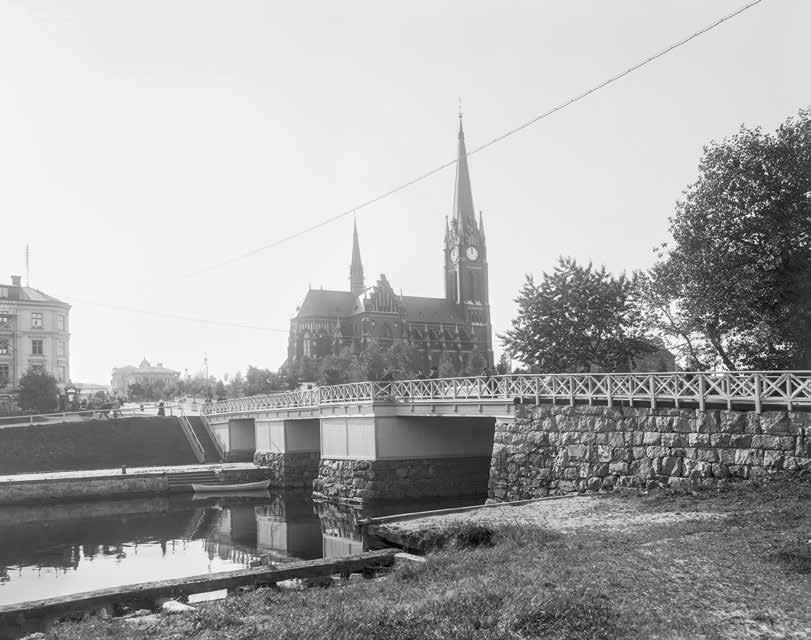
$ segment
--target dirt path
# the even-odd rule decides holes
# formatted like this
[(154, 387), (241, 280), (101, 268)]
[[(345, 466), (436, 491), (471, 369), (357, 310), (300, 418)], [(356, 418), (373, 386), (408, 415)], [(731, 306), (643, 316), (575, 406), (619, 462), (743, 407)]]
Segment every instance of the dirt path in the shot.
[(524, 504), (489, 507), (458, 513), (442, 514), (419, 518), (389, 521), (378, 525), (380, 531), (397, 535), (410, 534), (433, 529), (441, 529), (449, 525), (463, 522), (490, 525), (533, 525), (548, 530), (564, 533), (594, 529), (619, 533), (624, 533), (641, 526), (672, 524), (725, 518), (724, 514), (712, 511), (699, 511), (681, 512), (665, 509), (659, 511), (647, 509), (640, 510), (636, 501), (616, 497), (577, 496), (569, 498), (546, 499)]

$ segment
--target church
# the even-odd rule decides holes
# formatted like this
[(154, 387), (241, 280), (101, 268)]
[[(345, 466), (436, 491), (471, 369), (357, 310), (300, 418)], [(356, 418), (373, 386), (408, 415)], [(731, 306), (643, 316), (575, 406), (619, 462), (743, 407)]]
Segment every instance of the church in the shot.
[(460, 113), (454, 199), (450, 219), (446, 218), (444, 241), (444, 298), (434, 298), (398, 294), (383, 273), (374, 285), (367, 287), (362, 264), (357, 224), (354, 228), (348, 291), (310, 289), (291, 321), (287, 365), (293, 371), (313, 370), (324, 357), (347, 349), (359, 356), (372, 341), (384, 348), (399, 342), (414, 347), (424, 371), (443, 362), (450, 363), (457, 372), (472, 362), (479, 362), (489, 367), (493, 366), (492, 332), (490, 319), (487, 252), (482, 214), (475, 215), (462, 121)]

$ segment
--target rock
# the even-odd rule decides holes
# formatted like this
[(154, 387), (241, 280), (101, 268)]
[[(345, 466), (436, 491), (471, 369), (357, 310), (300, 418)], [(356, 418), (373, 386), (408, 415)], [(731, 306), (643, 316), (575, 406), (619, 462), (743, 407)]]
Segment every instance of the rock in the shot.
[(167, 600), (161, 604), (161, 611), (165, 613), (172, 614), (186, 613), (197, 610), (195, 608), (186, 604), (173, 600)]
[(134, 617), (129, 617), (123, 618), (124, 622), (138, 628), (144, 628), (158, 625), (161, 619), (159, 614), (150, 613), (149, 615)]

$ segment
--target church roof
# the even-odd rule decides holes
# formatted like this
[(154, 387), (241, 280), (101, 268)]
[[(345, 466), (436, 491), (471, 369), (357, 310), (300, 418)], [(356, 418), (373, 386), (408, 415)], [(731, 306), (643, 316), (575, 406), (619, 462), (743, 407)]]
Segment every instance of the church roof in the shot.
[(436, 298), (412, 296), (402, 296), (402, 302), (406, 310), (406, 320), (409, 322), (426, 322), (431, 323), (450, 322), (454, 323), (459, 322), (465, 322), (464, 318), (453, 303), (443, 298)]
[(356, 298), (351, 292), (316, 289), (309, 290), (296, 315), (297, 318), (318, 317), (333, 317), (337, 316), (344, 317), (352, 315), (355, 307)]

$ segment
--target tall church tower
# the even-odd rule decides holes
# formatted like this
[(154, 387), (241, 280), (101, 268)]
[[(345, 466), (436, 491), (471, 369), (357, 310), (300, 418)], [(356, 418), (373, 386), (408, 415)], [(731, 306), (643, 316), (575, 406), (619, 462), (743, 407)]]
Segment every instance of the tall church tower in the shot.
[(468, 325), (473, 327), (483, 351), (485, 347), (489, 366), (493, 364), (491, 329), (490, 323), (487, 255), (484, 228), (481, 212), (477, 221), (474, 209), (461, 112), (459, 116), (458, 151), (452, 218), (446, 224), (444, 248), (445, 270), (445, 296), (448, 301), (460, 306)]

